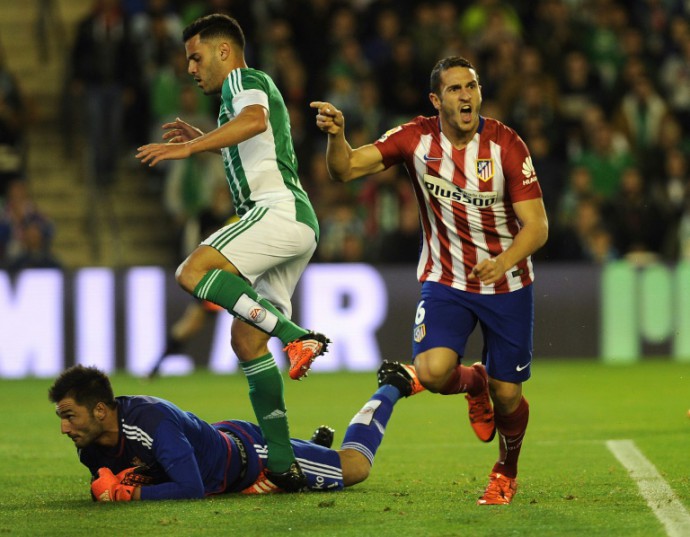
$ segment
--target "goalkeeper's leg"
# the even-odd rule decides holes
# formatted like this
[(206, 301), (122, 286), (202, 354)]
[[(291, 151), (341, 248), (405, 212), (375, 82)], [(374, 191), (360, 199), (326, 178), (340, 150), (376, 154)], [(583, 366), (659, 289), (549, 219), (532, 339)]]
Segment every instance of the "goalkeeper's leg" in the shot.
[[(383, 439), (386, 426), (392, 414), (395, 405), (400, 398), (411, 394), (411, 387), (408, 392), (409, 386), (396, 385), (386, 382), (390, 377), (384, 378), (379, 378), (380, 387), (370, 399), (352, 419), (345, 433), (341, 447), (339, 451), (342, 467), (344, 486), (350, 486), (365, 480), (368, 476), (377, 451)], [(405, 381), (414, 383), (416, 379), (414, 368), (410, 367), (405, 370), (410, 378)]]

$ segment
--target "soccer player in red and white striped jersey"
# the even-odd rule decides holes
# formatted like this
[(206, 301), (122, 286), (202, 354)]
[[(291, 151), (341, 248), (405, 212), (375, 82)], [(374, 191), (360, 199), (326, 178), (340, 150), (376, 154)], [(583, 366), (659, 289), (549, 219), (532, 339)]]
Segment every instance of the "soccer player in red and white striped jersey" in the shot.
[[(530, 256), (547, 241), (548, 223), (539, 183), (527, 147), (517, 133), (499, 121), (479, 115), (482, 99), (478, 73), (467, 59), (451, 56), (438, 62), (431, 74), (429, 99), (439, 115), (419, 118), (386, 132), (377, 142), (353, 149), (345, 138), (343, 114), (330, 103), (317, 101), (310, 104), (317, 110), (316, 125), (328, 135), (327, 158), (329, 173), (334, 180), (345, 182), (381, 171), (396, 164), (404, 164), (411, 179), (419, 207), (423, 237), (417, 273), (423, 287), (413, 330), (414, 363), (421, 383), (430, 391), (448, 395), (466, 392), (470, 408), (470, 421), (481, 441), (491, 441), (498, 430), (499, 458), (491, 471), (490, 482), (478, 504), (509, 504), (517, 487), (517, 463), (528, 420), (529, 406), (522, 394), (522, 383), (529, 378), (532, 354), (534, 270)], [(479, 322), (485, 340), (482, 362), (468, 367), (460, 364), (468, 338)]]

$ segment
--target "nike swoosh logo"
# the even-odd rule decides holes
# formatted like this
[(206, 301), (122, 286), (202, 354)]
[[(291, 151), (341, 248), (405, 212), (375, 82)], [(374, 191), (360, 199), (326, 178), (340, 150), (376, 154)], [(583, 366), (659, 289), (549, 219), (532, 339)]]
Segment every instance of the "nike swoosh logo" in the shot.
[(531, 362), (529, 362), (523, 366), (519, 365), (516, 366), (516, 371), (519, 372), (520, 372), (529, 366)]
[(423, 158), (425, 161), (439, 161), (443, 159), (442, 157), (431, 157), (427, 154), (425, 154), (424, 153)]

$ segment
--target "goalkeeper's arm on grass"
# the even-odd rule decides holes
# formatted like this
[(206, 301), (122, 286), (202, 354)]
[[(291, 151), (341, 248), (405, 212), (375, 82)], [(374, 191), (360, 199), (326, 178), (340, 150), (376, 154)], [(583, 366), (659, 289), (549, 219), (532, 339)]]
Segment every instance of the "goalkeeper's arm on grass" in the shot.
[(204, 498), (205, 494), (204, 487), (196, 460), (193, 456), (187, 456), (176, 463), (167, 472), (168, 480), (161, 482), (146, 473), (146, 469), (132, 467), (115, 474), (109, 469), (104, 467), (99, 469), (95, 478), (91, 484), (92, 498), (96, 501), (118, 501)]
[(127, 474), (135, 471), (135, 467), (124, 470), (116, 475), (108, 468), (103, 467), (98, 470), (97, 477), (92, 481), (91, 486), (92, 498), (96, 501), (102, 502), (111, 501), (127, 501), (140, 499), (140, 485), (127, 485)]

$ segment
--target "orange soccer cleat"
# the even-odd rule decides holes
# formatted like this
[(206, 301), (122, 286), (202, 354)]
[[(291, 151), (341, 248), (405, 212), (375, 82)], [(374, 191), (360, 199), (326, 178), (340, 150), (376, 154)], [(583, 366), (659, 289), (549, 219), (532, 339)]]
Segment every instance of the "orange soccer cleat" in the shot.
[(287, 353), (290, 363), (289, 376), (294, 380), (299, 380), (307, 375), (310, 367), (315, 358), (326, 352), (330, 341), (327, 337), (321, 334), (313, 332), (308, 333), (286, 345), (283, 350)]
[(477, 500), (477, 505), (501, 505), (510, 504), (517, 490), (517, 482), (515, 478), (511, 478), (495, 472), (490, 473), (490, 480), (488, 485), (485, 490), (484, 494)]
[(303, 492), (307, 491), (309, 486), (307, 478), (295, 460), (285, 472), (272, 472), (265, 468), (262, 470), (257, 479), (253, 484), (241, 491), (244, 494), (260, 494), (286, 492)]
[(242, 494), (254, 495), (258, 494), (279, 493), (284, 491), (267, 478), (265, 469), (262, 470), (257, 479), (253, 484), (241, 491)]

